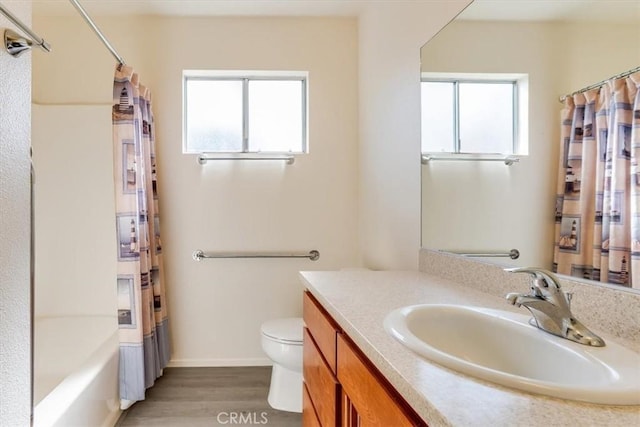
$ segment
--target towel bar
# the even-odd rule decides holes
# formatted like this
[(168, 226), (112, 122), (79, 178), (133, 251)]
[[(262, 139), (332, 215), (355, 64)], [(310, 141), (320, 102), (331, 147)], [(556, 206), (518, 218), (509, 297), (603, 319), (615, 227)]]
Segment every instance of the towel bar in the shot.
[(251, 258), (307, 258), (313, 261), (317, 261), (321, 254), (316, 250), (312, 250), (308, 253), (304, 254), (278, 253), (206, 253), (201, 250), (197, 250), (191, 255), (195, 261), (200, 261), (203, 259), (228, 259)]
[(516, 249), (512, 249), (508, 252), (492, 252), (488, 251), (484, 252), (462, 251), (445, 251), (450, 252), (459, 255), (467, 257), (508, 257), (515, 260), (519, 258), (520, 252)]

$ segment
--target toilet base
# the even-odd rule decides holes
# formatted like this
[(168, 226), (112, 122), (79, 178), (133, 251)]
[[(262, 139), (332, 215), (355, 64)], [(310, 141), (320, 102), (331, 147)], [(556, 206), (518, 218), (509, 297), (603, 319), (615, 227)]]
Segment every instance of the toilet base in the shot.
[(268, 402), (271, 407), (278, 410), (301, 413), (302, 409), (303, 380), (302, 373), (293, 371), (276, 364), (274, 364), (272, 370), (271, 380), (268, 398)]

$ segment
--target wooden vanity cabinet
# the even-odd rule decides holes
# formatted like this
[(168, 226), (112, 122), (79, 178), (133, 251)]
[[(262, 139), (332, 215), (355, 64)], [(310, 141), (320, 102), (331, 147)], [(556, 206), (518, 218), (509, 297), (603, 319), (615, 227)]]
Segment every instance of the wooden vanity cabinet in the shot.
[(336, 370), (336, 350), (338, 329), (335, 323), (309, 293), (305, 291), (303, 302), (303, 317), (305, 325), (303, 336), (303, 375), (304, 385), (308, 394), (309, 402), (305, 407), (303, 403), (303, 426), (313, 426), (313, 422), (307, 424), (307, 420), (313, 420), (313, 416), (307, 413), (313, 411), (316, 418), (322, 427), (337, 426), (339, 421), (340, 399), (340, 386), (337, 379)]
[(342, 427), (392, 426), (396, 427), (411, 426), (426, 426), (425, 422), (421, 420), (372, 364), (341, 330), (337, 324), (308, 291), (304, 291), (303, 316), (305, 322), (303, 370), (304, 385), (303, 396), (303, 426)]
[(387, 426), (401, 427), (410, 426), (426, 426), (425, 422), (420, 419), (371, 363), (344, 334), (339, 334), (337, 340), (338, 379), (342, 389), (342, 427)]
[(310, 397), (308, 391), (306, 384), (303, 384), (303, 408), (302, 425), (308, 427), (321, 427), (320, 421), (318, 418)]

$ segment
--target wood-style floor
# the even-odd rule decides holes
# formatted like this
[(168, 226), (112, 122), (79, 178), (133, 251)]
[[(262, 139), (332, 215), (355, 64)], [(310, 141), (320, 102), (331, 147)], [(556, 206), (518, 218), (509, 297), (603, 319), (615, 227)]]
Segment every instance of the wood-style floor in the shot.
[(274, 410), (267, 402), (271, 371), (271, 367), (226, 367), (224, 368), (167, 368), (152, 388), (148, 389), (145, 400), (136, 403), (121, 415), (116, 427), (127, 427), (150, 426), (156, 427), (247, 426), (263, 425), (281, 427), (301, 427), (301, 414)]

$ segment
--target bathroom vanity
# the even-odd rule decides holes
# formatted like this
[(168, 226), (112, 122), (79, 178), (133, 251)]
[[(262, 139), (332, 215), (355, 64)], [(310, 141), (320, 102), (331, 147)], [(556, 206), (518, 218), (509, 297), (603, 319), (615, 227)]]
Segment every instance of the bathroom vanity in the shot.
[[(471, 377), (443, 367), (424, 358), (409, 350), (384, 330), (383, 323), (388, 313), (400, 307), (420, 303), (461, 304), (520, 313), (520, 309), (511, 306), (497, 293), (488, 292), (432, 273), (381, 271), (342, 271), (338, 272), (301, 272), (305, 289), (304, 300), (305, 339), (304, 344), (304, 405), (303, 418), (305, 426), (350, 426), (359, 425), (500, 426), (525, 425), (529, 426), (564, 425), (640, 425), (640, 406), (621, 406), (601, 405), (556, 398), (520, 391)], [(608, 325), (589, 324), (605, 337), (638, 352), (638, 340), (610, 335)], [(629, 320), (632, 329), (637, 330), (637, 316)], [(632, 295), (626, 303), (637, 304), (637, 295)], [(517, 280), (512, 286), (526, 286), (526, 282)]]
[(335, 425), (348, 426), (370, 425), (399, 426), (425, 425), (399, 394), (386, 380), (320, 305), (310, 292), (304, 291), (303, 316), (305, 321), (303, 370), (304, 382), (303, 409), (303, 426), (331, 426)]

